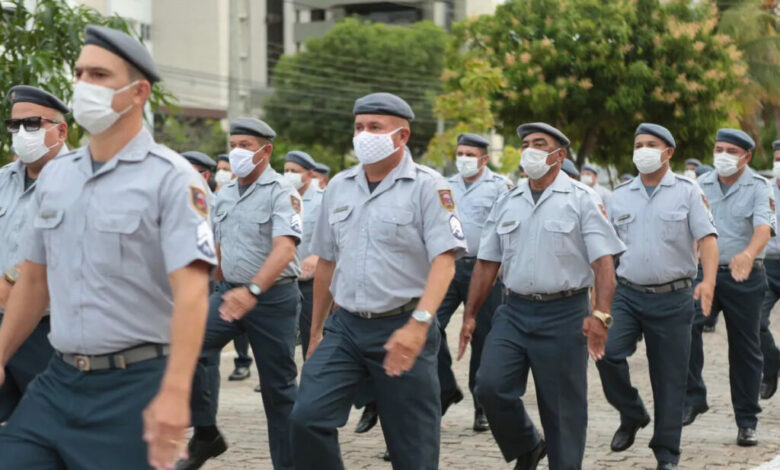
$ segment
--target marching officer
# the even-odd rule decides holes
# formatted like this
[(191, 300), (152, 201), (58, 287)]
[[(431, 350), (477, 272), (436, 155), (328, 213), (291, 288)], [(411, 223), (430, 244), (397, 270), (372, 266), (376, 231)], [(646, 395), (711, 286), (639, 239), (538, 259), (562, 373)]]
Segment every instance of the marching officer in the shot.
[(237, 178), (218, 191), (215, 209), (215, 235), (220, 264), (215, 278), (221, 282), (210, 298), (209, 313), (200, 364), (196, 372), (192, 403), (194, 433), (189, 445), (189, 458), (178, 463), (178, 469), (197, 469), (207, 460), (224, 452), (228, 448), (216, 425), (218, 401), (220, 352), (225, 345), (239, 335), (246, 333), (257, 361), (264, 407), (268, 422), (269, 446), (274, 469), (291, 469), (293, 454), (290, 441), (290, 415), (297, 393), (296, 381), (297, 369), (294, 360), (295, 340), (300, 302), (297, 279), (300, 274), (300, 263), (295, 249), (302, 236), (302, 204), (300, 196), (290, 183), (270, 166), (275, 133), (265, 122), (252, 118), (238, 118), (230, 123), (230, 165)]
[(320, 189), (324, 190), (326, 187), (329, 181), (330, 168), (326, 165), (322, 163), (319, 162), (315, 163), (314, 176), (318, 181)]
[[(767, 286), (764, 264), (765, 248), (776, 229), (774, 194), (767, 181), (749, 168), (755, 143), (744, 131), (732, 129), (719, 129), (714, 148), (714, 165), (717, 170), (703, 175), (697, 180), (710, 204), (718, 232), (719, 263), (712, 311), (723, 311), (728, 332), (729, 364), (732, 403), (738, 428), (737, 444), (741, 446), (753, 446), (757, 444), (756, 430), (757, 416), (761, 409), (758, 403), (762, 371), (762, 358), (760, 338), (761, 306)], [(707, 411), (706, 388), (701, 375), (704, 360), (701, 335), (704, 319), (703, 305), (697, 301), (692, 336), (684, 425), (691, 424), (698, 415)]]
[(216, 261), (204, 181), (183, 157), (156, 142), (143, 125), (143, 108), (159, 75), (151, 55), (139, 42), (124, 33), (105, 27), (87, 26), (85, 44), (76, 63), (73, 108), (74, 120), (92, 135), (88, 145), (49, 162), (38, 178), (31, 208), (34, 218), (26, 233), (25, 263), (9, 300), (0, 334), (0, 365), (5, 365), (43, 317), (50, 299), (51, 307), (51, 342), (56, 355), (31, 385), (7, 425), (0, 429), (0, 449), (4, 469), (58, 468), (107, 469), (169, 468), (184, 450), (184, 435), (189, 419), (187, 403), (206, 318), (209, 272)]
[(213, 192), (214, 181), (213, 176), (216, 169), (216, 162), (210, 157), (204, 153), (194, 150), (186, 151), (181, 154), (203, 177), (209, 187), (208, 196), (209, 207), (213, 210), (214, 196)]
[[(633, 444), (637, 431), (649, 423), (650, 418), (636, 388), (631, 383), (627, 358), (634, 353), (640, 335), (645, 338), (655, 407), (655, 430), (650, 445), (656, 456), (659, 470), (676, 470), (680, 454), (680, 442), (686, 386), (687, 370), (680, 364), (687, 364), (690, 351), (690, 333), (694, 311), (694, 298), (701, 299), (704, 315), (709, 314), (714, 289), (718, 263), (717, 232), (701, 189), (694, 180), (672, 173), (669, 163), (676, 148), (675, 140), (669, 130), (657, 124), (643, 123), (635, 131), (633, 160), (641, 176), (616, 188), (608, 216), (627, 249), (621, 256), (617, 272), (618, 285), (612, 306), (613, 324), (607, 342), (605, 356), (597, 364), (606, 398), (620, 413), (620, 425), (611, 443), (612, 451), (621, 452)], [(703, 278), (694, 291), (692, 285), (697, 273), (697, 243), (701, 250)]]
[(309, 250), (316, 222), (319, 217), (323, 193), (319, 186), (319, 181), (314, 175), (316, 171), (316, 163), (308, 153), (296, 150), (288, 153), (285, 158), (284, 175), (301, 196), (304, 209), (302, 238), (298, 250), (298, 256), (301, 261), (301, 274), (299, 280), (299, 287), (302, 299), (299, 321), (299, 331), (301, 342), (303, 359), (307, 358), (311, 327), (314, 275), (318, 258)]
[[(434, 315), (455, 272), (455, 258), (465, 253), (466, 244), (450, 186), (437, 172), (415, 163), (405, 146), (411, 135), (409, 123), (415, 116), (406, 101), (389, 93), (374, 93), (356, 100), (354, 108), (354, 151), (361, 164), (336, 175), (325, 193), (311, 248), (319, 258), (315, 278), (315, 289), (309, 359), (304, 363), (298, 399), (293, 410), (293, 435), (296, 469), (343, 469), (336, 429), (345, 424), (359, 387), (370, 377), (393, 467), (397, 469), (438, 469), (441, 408), (436, 357), (441, 339)], [(332, 301), (339, 307), (325, 322)]]
[[(446, 413), (449, 406), (462, 400), (463, 395), (457, 384), (452, 368), (452, 360), (446, 340), (446, 327), (456, 309), (467, 301), (468, 289), (478, 250), (481, 231), (490, 212), (497, 199), (507, 191), (507, 182), (504, 177), (492, 172), (487, 166), (490, 157), (488, 153), (489, 141), (475, 134), (463, 133), (457, 137), (456, 160), (458, 174), (449, 178), (458, 215), (463, 225), (469, 254), (457, 260), (455, 266), (455, 275), (436, 314), (442, 339), (438, 354), (438, 373), (441, 390), (442, 416)], [(477, 323), (471, 344), (471, 356), (469, 366), (469, 389), (474, 397), (474, 392), (476, 373), (480, 363), (485, 338), (490, 329), (493, 313), (502, 301), (502, 285), (497, 281), (476, 319)], [(473, 426), (474, 430), (480, 432), (488, 430), (488, 424), (482, 408), (474, 398), (475, 415)]]
[[(20, 85), (11, 88), (8, 97), (12, 107), (10, 119), (6, 120), (6, 129), (12, 136), (14, 151), (19, 153), (19, 159), (0, 169), (0, 240), (0, 269), (4, 275), (0, 279), (0, 323), (2, 322), (3, 310), (13, 287), (20, 275), (19, 267), (25, 258), (20, 247), (23, 231), (32, 221), (30, 209), (34, 202), (33, 197), (37, 179), (44, 166), (55, 157), (69, 152), (65, 142), (68, 130), (65, 116), (70, 110), (58, 98), (43, 90), (30, 86)], [(6, 421), (18, 404), (28, 385), (33, 378), (45, 369), (52, 356), (53, 350), (47, 337), (50, 330), (49, 316), (45, 315), (5, 367), (5, 381), (0, 387), (0, 423)]]
[(217, 162), (217, 169), (214, 178), (216, 185), (215, 193), (223, 186), (229, 183), (235, 177), (232, 172), (230, 166), (229, 159), (227, 154), (219, 154)]
[[(491, 291), (499, 271), (507, 290), (505, 303), (494, 313), (493, 324), (485, 342), (476, 385), (477, 400), (484, 408), (493, 434), (506, 461), (517, 460), (515, 469), (534, 469), (549, 450), (550, 469), (581, 469), (587, 425), (587, 353), (596, 361), (602, 357), (611, 319), (609, 313), (615, 286), (613, 257), (625, 249), (590, 190), (561, 172), (561, 163), (565, 159), (570, 141), (561, 131), (545, 123), (529, 123), (517, 128), (524, 149), (520, 160), (531, 181), (515, 188), (497, 201), (484, 226), (476, 265), (473, 271), (460, 342), (461, 353), (473, 336), (477, 313)], [(525, 392), (529, 369), (533, 372), (546, 444), (526, 413), (521, 397)], [(595, 280), (596, 310), (589, 316), (588, 290)]]
[[(780, 297), (780, 238), (774, 236), (767, 245), (765, 263), (766, 274), (768, 282), (768, 288), (761, 309), (761, 346), (763, 357), (763, 369), (762, 382), (760, 388), (760, 398), (765, 399), (771, 398), (777, 390), (778, 374), (780, 367), (780, 354), (772, 334), (769, 329), (771, 312)], [(771, 183), (775, 202), (780, 196), (780, 139), (773, 143), (774, 156), (773, 173), (774, 178)], [(776, 218), (780, 216), (775, 207)]]
[(573, 161), (568, 158), (565, 158), (562, 163), (561, 168), (564, 173), (574, 180), (579, 181), (580, 177), (580, 173), (577, 169)]
[(594, 190), (599, 196), (605, 209), (609, 210), (612, 197), (612, 192), (608, 189), (598, 183), (598, 178), (599, 168), (595, 166), (586, 164), (581, 167), (580, 181)]

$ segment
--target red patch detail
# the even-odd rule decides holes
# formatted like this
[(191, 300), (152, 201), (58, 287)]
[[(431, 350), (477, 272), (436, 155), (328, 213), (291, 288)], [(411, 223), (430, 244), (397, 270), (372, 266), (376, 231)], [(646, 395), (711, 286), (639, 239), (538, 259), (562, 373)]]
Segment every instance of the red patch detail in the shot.
[(438, 190), (439, 199), (442, 206), (448, 211), (452, 212), (455, 208), (455, 203), (452, 195), (451, 190), (448, 189), (444, 190)]
[(291, 206), (296, 213), (300, 213), (301, 211), (301, 201), (294, 195), (290, 195)]
[(204, 217), (208, 217), (209, 211), (206, 194), (204, 190), (196, 186), (190, 186), (190, 201), (192, 206), (195, 211)]

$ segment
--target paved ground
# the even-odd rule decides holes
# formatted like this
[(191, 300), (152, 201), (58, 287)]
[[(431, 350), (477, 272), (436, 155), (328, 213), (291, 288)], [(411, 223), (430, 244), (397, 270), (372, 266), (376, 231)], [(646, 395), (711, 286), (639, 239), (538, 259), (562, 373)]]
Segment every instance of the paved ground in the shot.
[[(780, 393), (767, 402), (761, 402), (764, 410), (759, 419), (758, 435), (760, 440), (759, 447), (746, 449), (735, 446), (736, 430), (729, 395), (725, 325), (721, 318), (716, 333), (705, 335), (705, 362), (704, 376), (709, 388), (709, 402), (711, 409), (683, 431), (683, 454), (680, 467), (686, 469), (751, 469), (761, 465), (761, 470), (780, 469), (780, 432)], [(219, 425), (232, 447), (222, 456), (206, 465), (204, 469), (272, 469), (268, 453), (266, 426), (260, 395), (252, 391), (257, 382), (256, 369), (251, 378), (243, 382), (222, 382)], [(595, 365), (589, 364), (589, 415), (588, 440), (584, 469), (654, 469), (656, 464), (648, 444), (652, 434), (652, 424), (639, 432), (635, 445), (624, 453), (614, 453), (609, 450), (609, 443), (618, 423), (618, 415), (605, 401)], [(473, 409), (468, 399), (450, 409), (443, 420), (440, 469), (499, 469), (512, 467), (503, 461), (490, 433), (477, 434), (471, 431)], [(359, 410), (353, 410), (349, 422), (339, 435), (347, 469), (390, 469), (391, 465), (380, 460), (384, 447), (381, 431), (378, 427), (366, 434), (358, 435), (352, 432), (359, 417)], [(651, 410), (652, 400), (643, 343), (640, 343), (638, 352), (630, 362), (634, 381)], [(450, 346), (454, 348), (461, 321), (458, 315), (450, 324), (448, 335)], [(467, 360), (456, 364), (456, 374), (464, 391), (467, 383)], [(525, 399), (538, 425), (534, 388), (530, 383)], [(221, 371), (224, 379), (232, 370), (232, 354), (224, 354)], [(776, 335), (780, 334), (780, 317), (776, 308), (774, 330)], [(539, 469), (547, 469), (546, 459)]]

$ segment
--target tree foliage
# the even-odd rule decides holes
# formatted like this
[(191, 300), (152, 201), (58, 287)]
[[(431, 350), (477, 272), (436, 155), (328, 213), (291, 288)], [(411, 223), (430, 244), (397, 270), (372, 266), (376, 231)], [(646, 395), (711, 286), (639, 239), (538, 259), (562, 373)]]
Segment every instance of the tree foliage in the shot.
[(705, 1), (696, 3), (680, 0), (660, 4), (658, 0), (512, 0), (499, 7), (494, 15), (471, 19), (457, 25), (453, 30), (454, 42), (448, 50), (443, 77), (447, 93), (457, 92), (468, 73), (468, 62), (479, 58), (502, 72), (506, 85), (490, 96), (497, 131), (511, 138), (517, 125), (524, 122), (546, 121), (562, 129), (572, 140), (578, 163), (588, 158), (597, 162), (615, 164), (620, 170), (631, 169), (631, 143), (636, 125), (646, 120), (670, 127), (678, 142), (677, 160), (710, 154), (715, 129), (725, 123), (738, 121), (738, 109), (734, 107), (736, 90), (745, 84), (747, 68), (729, 37), (717, 33), (717, 7)]
[[(352, 147), (351, 141), (353, 124), (352, 111), (355, 99), (372, 92), (388, 92), (398, 94), (411, 105), (416, 115), (412, 128), (412, 136), (409, 146), (414, 154), (422, 153), (437, 126), (432, 113), (432, 104), (442, 88), (438, 78), (442, 71), (444, 53), (447, 41), (446, 32), (429, 22), (422, 22), (406, 27), (367, 23), (354, 19), (346, 19), (337, 24), (324, 37), (310, 39), (305, 44), (305, 51), (282, 57), (272, 73), (274, 93), (265, 101), (266, 119), (283, 138), (309, 146), (320, 145), (332, 154), (345, 155)], [(343, 169), (347, 161), (343, 156), (335, 169)]]

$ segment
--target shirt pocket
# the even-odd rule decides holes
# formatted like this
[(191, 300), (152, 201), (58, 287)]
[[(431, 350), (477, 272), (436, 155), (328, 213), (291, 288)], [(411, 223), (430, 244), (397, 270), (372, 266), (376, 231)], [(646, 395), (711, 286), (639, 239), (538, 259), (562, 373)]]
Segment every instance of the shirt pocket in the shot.
[(413, 229), (412, 224), (414, 217), (413, 213), (407, 209), (395, 207), (379, 207), (372, 220), (370, 230), (373, 239), (387, 248), (392, 251), (401, 251), (405, 250), (413, 234), (411, 233)]
[(340, 247), (341, 247), (346, 238), (347, 232), (348, 221), (353, 211), (353, 206), (342, 206), (333, 210), (329, 216), (328, 220), (334, 239), (335, 244)]
[(62, 252), (61, 239), (55, 232), (59, 232), (56, 229), (60, 226), (64, 218), (64, 211), (60, 210), (44, 210), (39, 212), (33, 221), (34, 229), (41, 230), (46, 252), (46, 263), (49, 268), (55, 268), (58, 264), (60, 253)]
[(509, 254), (514, 253), (519, 247), (520, 242), (519, 237), (520, 229), (519, 231), (520, 222), (516, 220), (506, 220), (504, 221), (500, 221), (496, 226), (496, 232), (499, 237), (502, 251), (502, 258), (507, 258)]
[(613, 218), (613, 225), (620, 239), (627, 245), (630, 241), (630, 232), (632, 228), (635, 220), (635, 214), (616, 214)]
[(551, 250), (554, 255), (569, 255), (574, 253), (576, 246), (573, 233), (576, 223), (572, 220), (565, 220), (549, 219), (544, 222), (545, 235), (545, 242), (551, 245)]
[(470, 207), (470, 209), (467, 213), (467, 218), (465, 218), (464, 222), (473, 224), (478, 226), (483, 227), (489, 215), (493, 205), (493, 200), (483, 198), (475, 200)]
[(666, 211), (659, 214), (660, 219), (663, 221), (662, 226), (662, 231), (661, 235), (663, 240), (669, 242), (673, 242), (679, 240), (686, 235), (687, 227), (687, 214), (683, 211)]
[(248, 246), (255, 247), (263, 252), (268, 253), (272, 244), (272, 225), (271, 218), (272, 214), (268, 211), (258, 211), (249, 214), (245, 214), (241, 219), (240, 228), (242, 235), (242, 242)]
[(116, 213), (105, 213), (96, 215), (93, 224), (96, 231), (92, 241), (93, 245), (87, 247), (94, 258), (94, 263), (99, 273), (116, 276), (122, 274), (123, 266), (128, 265), (129, 259), (133, 258), (132, 250), (143, 244), (143, 240), (132, 240), (132, 235), (137, 232), (142, 217), (138, 214)]

